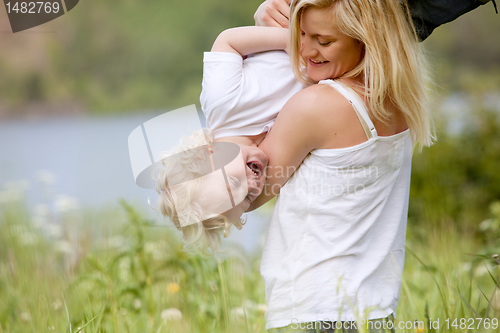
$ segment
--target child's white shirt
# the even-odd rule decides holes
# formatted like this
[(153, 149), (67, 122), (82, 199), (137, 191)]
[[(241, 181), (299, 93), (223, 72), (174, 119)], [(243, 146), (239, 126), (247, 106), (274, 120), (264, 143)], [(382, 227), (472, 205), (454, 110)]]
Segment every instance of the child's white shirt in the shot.
[(270, 130), (278, 113), (289, 99), (303, 87), (295, 78), (291, 69), (288, 55), (283, 51), (270, 51), (253, 55), (243, 59), (240, 55), (226, 52), (204, 52), (204, 62), (202, 92), (200, 98), (202, 109), (206, 118), (207, 127), (213, 131), (215, 138), (231, 136), (246, 136), (257, 135)]

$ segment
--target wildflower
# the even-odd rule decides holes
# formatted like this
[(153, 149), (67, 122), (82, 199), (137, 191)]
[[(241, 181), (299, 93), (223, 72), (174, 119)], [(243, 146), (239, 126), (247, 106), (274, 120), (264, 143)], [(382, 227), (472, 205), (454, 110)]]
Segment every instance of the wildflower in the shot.
[(169, 283), (167, 286), (167, 293), (172, 294), (174, 294), (178, 292), (180, 288), (178, 284), (176, 283)]
[(23, 198), (25, 193), (29, 186), (29, 181), (25, 180), (18, 181), (13, 181), (9, 182), (4, 185), (4, 190), (0, 192), (0, 204), (8, 204), (18, 202)]
[(45, 217), (49, 215), (50, 213), (49, 207), (45, 204), (39, 204), (34, 207), (34, 214), (40, 216)]
[(142, 303), (140, 299), (136, 298), (133, 303), (134, 308), (137, 310), (138, 310), (142, 307)]
[(71, 243), (69, 241), (65, 240), (60, 240), (56, 242), (55, 241), (54, 245), (57, 252), (68, 254), (72, 254), (73, 252), (73, 247)]
[(30, 321), (31, 319), (31, 317), (29, 313), (27, 312), (22, 312), (20, 315), (20, 319), (24, 321)]
[(62, 228), (60, 225), (53, 223), (47, 223), (44, 227), (45, 230), (47, 235), (50, 237), (56, 238), (60, 238), (62, 236), (63, 232)]
[(466, 262), (462, 264), (461, 270), (467, 272), (471, 270), (472, 264), (470, 262)]
[(68, 195), (63, 194), (57, 196), (54, 203), (55, 207), (55, 210), (60, 213), (65, 213), (79, 208), (79, 204), (78, 199), (75, 198)]
[(130, 279), (131, 273), (131, 261), (130, 257), (126, 257), (121, 260), (120, 261), (118, 267), (118, 273), (121, 280), (126, 281)]
[(179, 310), (175, 308), (170, 308), (163, 310), (161, 313), (161, 318), (166, 321), (177, 321), (182, 319), (182, 312)]
[(245, 301), (244, 299), (242, 306), (244, 307), (242, 308), (248, 309), (252, 309), (254, 307), (254, 303), (251, 300), (247, 299)]
[(20, 236), (19, 239), (19, 240), (21, 244), (27, 246), (35, 244), (37, 240), (37, 238), (35, 234), (31, 232), (26, 232)]
[(218, 289), (217, 282), (213, 280), (209, 280), (207, 283), (210, 288), (214, 293), (218, 291)]
[(117, 236), (113, 236), (107, 239), (108, 246), (111, 248), (124, 249), (127, 243), (125, 237), (119, 235)]
[(478, 276), (480, 276), (488, 274), (488, 269), (486, 265), (478, 265), (478, 266), (475, 271), (475, 275)]
[(499, 255), (497, 254), (495, 254), (492, 256), (496, 264), (496, 265), (500, 265)]
[(55, 310), (57, 311), (60, 307), (61, 309), (62, 304), (61, 300), (58, 299), (52, 303), (52, 305), (54, 309)]
[(144, 251), (148, 254), (152, 256), (154, 260), (161, 260), (165, 259), (165, 252), (163, 248), (162, 249), (162, 244), (158, 242), (146, 242), (144, 246)]
[(233, 308), (231, 311), (231, 315), (236, 318), (244, 318), (248, 315), (247, 310), (242, 307), (236, 307), (238, 308)]
[(44, 184), (48, 185), (52, 185), (56, 180), (56, 175), (46, 170), (38, 170), (36, 173), (37, 181)]
[(30, 184), (30, 183), (28, 180), (24, 179), (25, 180), (11, 181), (6, 183), (5, 185), (5, 189), (8, 191), (15, 192), (19, 192), (24, 193), (29, 188)]
[(495, 228), (495, 219), (487, 219), (483, 221), (478, 225), (480, 231), (485, 232), (492, 230)]
[(267, 305), (265, 304), (257, 304), (256, 303), (255, 308), (259, 314), (263, 314), (265, 313), (267, 309)]

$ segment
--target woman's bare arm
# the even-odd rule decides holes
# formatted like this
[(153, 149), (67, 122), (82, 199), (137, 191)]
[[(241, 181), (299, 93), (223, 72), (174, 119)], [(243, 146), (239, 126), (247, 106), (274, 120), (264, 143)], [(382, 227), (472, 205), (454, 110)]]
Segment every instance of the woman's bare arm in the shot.
[(266, 152), (269, 157), (269, 163), (266, 171), (267, 177), (265, 186), (260, 196), (253, 201), (248, 211), (256, 209), (278, 194), (281, 188), (296, 170), (311, 150), (323, 147), (325, 142), (333, 135), (336, 127), (335, 117), (331, 117), (332, 107), (336, 102), (337, 94), (331, 92), (331, 88), (325, 85), (314, 85), (299, 92), (288, 101), (280, 112), (271, 130), (259, 147)]

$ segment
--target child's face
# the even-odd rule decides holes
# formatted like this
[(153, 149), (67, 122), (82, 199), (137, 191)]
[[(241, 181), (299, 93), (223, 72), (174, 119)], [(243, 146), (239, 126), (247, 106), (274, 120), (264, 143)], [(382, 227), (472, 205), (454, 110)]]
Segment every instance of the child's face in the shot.
[(355, 67), (362, 60), (363, 48), (363, 44), (337, 30), (332, 23), (332, 18), (331, 9), (325, 9), (307, 8), (300, 17), (301, 39), (301, 47), (300, 54), (306, 63), (308, 77), (317, 82), (321, 80), (332, 79), (339, 77)]
[(265, 172), (268, 162), (268, 157), (260, 148), (241, 144), (239, 144), (241, 151), (241, 155), (246, 168), (243, 170), (237, 165), (242, 162), (228, 164), (225, 169), (229, 185), (233, 198), (245, 198), (233, 208), (222, 214), (227, 217), (230, 221), (236, 221), (248, 209), (251, 203), (259, 196), (263, 189), (266, 177)]
[(199, 178), (202, 182), (199, 191), (194, 199), (203, 209), (207, 213), (203, 216), (203, 220), (214, 214), (218, 214), (226, 216), (231, 221), (237, 221), (241, 216), (249, 207), (251, 202), (261, 194), (266, 178), (265, 172), (268, 162), (268, 157), (260, 148), (237, 143), (239, 147), (239, 153), (236, 158), (232, 157), (232, 152), (225, 152), (224, 148), (212, 146), (212, 148), (219, 157), (213, 159), (222, 157), (216, 164), (220, 164), (221, 161), (225, 159), (224, 155), (230, 158), (231, 162), (224, 164), (223, 168)]

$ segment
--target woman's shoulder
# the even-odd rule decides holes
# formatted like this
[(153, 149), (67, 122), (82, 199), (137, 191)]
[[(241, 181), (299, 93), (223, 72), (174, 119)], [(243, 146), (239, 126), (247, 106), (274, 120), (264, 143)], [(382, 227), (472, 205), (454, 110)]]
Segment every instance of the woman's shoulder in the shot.
[(291, 105), (287, 111), (288, 115), (283, 117), (289, 118), (293, 118), (298, 128), (302, 128), (309, 133), (308, 136), (315, 144), (315, 148), (322, 148), (329, 149), (349, 147), (360, 143), (366, 141), (366, 133), (352, 105), (341, 92), (329, 84), (315, 84), (304, 89), (295, 95), (289, 102)]
[(351, 104), (349, 102), (341, 93), (331, 86), (327, 84), (314, 84), (301, 90), (292, 97), (289, 102), (293, 104), (297, 110), (308, 113), (309, 115), (313, 114), (327, 116), (334, 114), (340, 114), (352, 110)]

